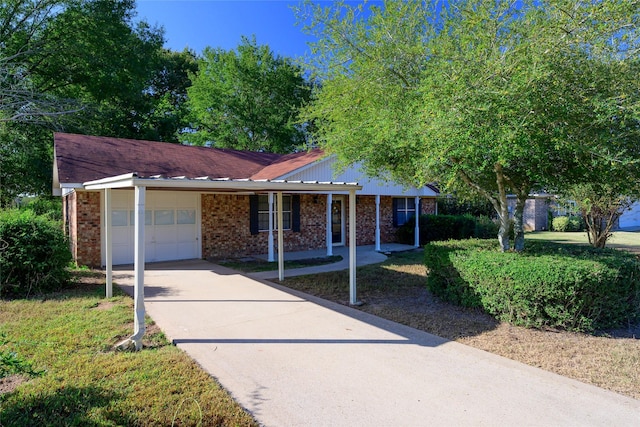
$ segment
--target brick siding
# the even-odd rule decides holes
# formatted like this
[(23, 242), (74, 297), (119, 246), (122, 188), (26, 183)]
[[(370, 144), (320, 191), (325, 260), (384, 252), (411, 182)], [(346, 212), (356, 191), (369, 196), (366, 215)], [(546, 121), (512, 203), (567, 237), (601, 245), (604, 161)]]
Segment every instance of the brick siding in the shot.
[(65, 211), (65, 229), (68, 234), (71, 252), (78, 265), (85, 265), (91, 267), (101, 267), (101, 202), (100, 192), (93, 192), (77, 191), (69, 194), (64, 197), (63, 204)]
[[(268, 231), (252, 235), (250, 231), (249, 195), (202, 194), (201, 199), (202, 258), (225, 258), (268, 253)], [(68, 232), (72, 254), (79, 265), (97, 267), (101, 266), (101, 201), (100, 192), (79, 191), (70, 193), (64, 197), (65, 228)], [(300, 194), (300, 232), (284, 230), (284, 240), (285, 252), (326, 248), (326, 195)], [(369, 245), (375, 243), (375, 196), (357, 196), (357, 245)], [(393, 224), (392, 197), (382, 196), (380, 203), (380, 229), (381, 243), (388, 243), (397, 241)], [(422, 199), (422, 213), (430, 213), (435, 211), (435, 199)], [(348, 201), (345, 197), (345, 205), (346, 240), (348, 245), (349, 216)], [(277, 241), (277, 234), (274, 230), (274, 241)]]

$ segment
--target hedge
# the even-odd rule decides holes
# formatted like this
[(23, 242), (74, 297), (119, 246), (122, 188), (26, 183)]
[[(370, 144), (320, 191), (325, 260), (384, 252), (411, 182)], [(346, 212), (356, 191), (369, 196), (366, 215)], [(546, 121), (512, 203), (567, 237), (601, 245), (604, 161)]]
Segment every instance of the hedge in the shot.
[[(499, 225), (490, 218), (485, 216), (475, 217), (468, 215), (420, 215), (420, 244), (423, 245), (429, 242), (453, 239), (467, 239), (472, 237), (486, 239), (493, 239), (497, 238)], [(415, 218), (411, 218), (396, 231), (396, 236), (399, 243), (414, 244), (415, 224)]]
[(469, 240), (463, 241), (433, 242), (425, 247), (425, 262), (430, 271), (427, 280), (428, 288), (437, 296), (460, 305), (483, 308), (487, 312), (500, 320), (526, 327), (548, 327), (591, 332), (595, 330), (626, 326), (640, 319), (640, 260), (631, 254), (611, 249), (597, 249), (583, 246), (555, 244), (544, 242), (528, 242), (524, 253), (499, 252), (496, 242)]
[(37, 215), (31, 210), (12, 210), (0, 211), (0, 297), (27, 297), (32, 295), (62, 289), (69, 281), (69, 273), (67, 269), (72, 259), (70, 251), (60, 223), (45, 215)]

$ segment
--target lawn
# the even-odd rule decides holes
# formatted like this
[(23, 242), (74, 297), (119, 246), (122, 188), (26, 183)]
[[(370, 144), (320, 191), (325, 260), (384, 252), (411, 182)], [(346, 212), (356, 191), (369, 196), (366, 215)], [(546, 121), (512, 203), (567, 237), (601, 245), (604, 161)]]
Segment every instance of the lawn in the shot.
[(131, 334), (133, 302), (130, 297), (114, 289), (115, 297), (104, 299), (104, 285), (80, 283), (72, 289), (39, 299), (0, 301), (0, 333), (6, 337), (4, 345), (0, 345), (0, 354), (17, 353), (17, 358), (29, 363), (39, 374), (22, 383), (26, 379), (13, 376), (0, 380), (0, 426), (51, 425), (55, 426), (80, 425), (110, 426), (121, 425), (154, 426), (187, 425), (218, 426), (255, 426), (256, 421), (236, 403), (225, 390), (182, 351), (169, 343), (151, 320), (142, 352), (115, 352), (113, 345)]
[[(358, 296), (364, 303), (359, 309), (436, 335), (537, 367), (639, 399), (640, 394), (640, 336), (638, 328), (621, 331), (606, 331), (598, 336), (553, 330), (533, 330), (498, 322), (492, 317), (476, 309), (467, 309), (443, 302), (429, 293), (425, 286), (426, 270), (421, 250), (393, 255), (382, 264), (364, 266), (357, 269)], [(346, 271), (288, 278), (281, 283), (285, 286), (337, 302), (347, 304), (349, 297), (348, 275)]]
[[(532, 232), (525, 235), (525, 240), (534, 240), (551, 241), (561, 243), (583, 244), (588, 245), (588, 237), (586, 232), (559, 232), (542, 231), (538, 232)], [(632, 232), (626, 232), (618, 231), (613, 233), (612, 237), (607, 242), (607, 247), (622, 249), (635, 253), (640, 254), (640, 231)]]

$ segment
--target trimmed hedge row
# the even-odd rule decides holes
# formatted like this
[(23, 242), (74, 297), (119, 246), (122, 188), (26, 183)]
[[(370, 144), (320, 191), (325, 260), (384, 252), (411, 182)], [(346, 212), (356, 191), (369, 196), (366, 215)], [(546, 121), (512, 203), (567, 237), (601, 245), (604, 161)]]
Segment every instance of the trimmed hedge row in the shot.
[(58, 290), (68, 284), (70, 276), (67, 269), (72, 259), (70, 251), (60, 223), (45, 215), (36, 215), (31, 209), (0, 211), (0, 297), (27, 297), (31, 295)]
[[(423, 245), (429, 242), (453, 239), (464, 239), (473, 238), (492, 239), (497, 237), (499, 225), (490, 218), (485, 216), (475, 217), (468, 215), (442, 215), (420, 215), (419, 219), (420, 231), (420, 244)], [(415, 218), (411, 218), (396, 231), (396, 236), (399, 243), (414, 244), (415, 222)]]
[(552, 223), (552, 230), (558, 232), (575, 232), (584, 231), (585, 227), (583, 219), (579, 216), (561, 216), (553, 218)]
[(634, 255), (611, 249), (600, 250), (585, 246), (554, 244), (545, 242), (528, 242), (524, 253), (501, 253), (494, 242), (476, 240), (435, 242), (425, 246), (425, 262), (430, 271), (427, 280), (428, 288), (437, 296), (460, 305), (483, 308), (487, 312), (500, 320), (526, 327), (548, 327), (591, 332), (595, 330), (620, 327), (640, 319), (640, 262)]

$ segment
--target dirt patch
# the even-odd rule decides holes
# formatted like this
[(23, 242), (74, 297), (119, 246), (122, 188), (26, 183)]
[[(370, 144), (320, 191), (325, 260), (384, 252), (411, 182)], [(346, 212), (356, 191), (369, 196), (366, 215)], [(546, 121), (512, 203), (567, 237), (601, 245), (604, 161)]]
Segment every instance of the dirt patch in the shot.
[(5, 393), (9, 393), (13, 391), (20, 385), (30, 380), (27, 377), (22, 375), (14, 374), (0, 379), (0, 395)]

